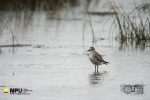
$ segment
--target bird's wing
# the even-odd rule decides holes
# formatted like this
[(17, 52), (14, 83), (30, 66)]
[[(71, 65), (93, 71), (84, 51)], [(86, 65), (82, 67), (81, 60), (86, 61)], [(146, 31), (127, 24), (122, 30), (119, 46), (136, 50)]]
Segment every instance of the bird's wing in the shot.
[(96, 52), (95, 55), (94, 55), (97, 60), (101, 62), (104, 62), (103, 57), (102, 59), (101, 55)]

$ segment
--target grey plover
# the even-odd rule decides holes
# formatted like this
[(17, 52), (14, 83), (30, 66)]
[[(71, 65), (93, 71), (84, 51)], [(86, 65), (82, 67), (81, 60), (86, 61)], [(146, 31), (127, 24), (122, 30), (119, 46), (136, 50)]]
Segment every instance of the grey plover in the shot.
[(98, 70), (98, 66), (104, 64), (108, 65), (106, 64), (110, 62), (106, 62), (105, 59), (104, 61), (100, 54), (96, 52), (94, 47), (89, 47), (91, 48), (87, 51), (90, 51), (89, 55), (88, 53), (89, 59), (95, 66), (95, 72), (96, 70), (96, 66), (97, 68), (97, 72)]

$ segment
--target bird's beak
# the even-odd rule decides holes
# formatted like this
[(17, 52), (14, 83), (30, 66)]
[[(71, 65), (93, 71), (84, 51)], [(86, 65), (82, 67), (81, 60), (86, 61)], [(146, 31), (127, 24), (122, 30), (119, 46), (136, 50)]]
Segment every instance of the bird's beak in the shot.
[(91, 50), (86, 51), (89, 52)]

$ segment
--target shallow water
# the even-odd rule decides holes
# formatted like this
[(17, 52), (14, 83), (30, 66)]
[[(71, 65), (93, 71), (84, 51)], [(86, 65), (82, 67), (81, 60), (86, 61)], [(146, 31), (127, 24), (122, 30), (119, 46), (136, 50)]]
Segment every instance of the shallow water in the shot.
[[(47, 100), (55, 99), (56, 100), (73, 100), (121, 100), (149, 100), (150, 96), (150, 86), (149, 82), (150, 78), (150, 59), (149, 43), (141, 43), (141, 45), (136, 45), (136, 43), (121, 44), (113, 39), (109, 39), (109, 27), (112, 25), (108, 23), (103, 27), (102, 27), (109, 16), (95, 16), (91, 15), (92, 23), (95, 35), (97, 41), (95, 44), (96, 51), (100, 53), (106, 61), (107, 61), (111, 64), (99, 66), (99, 72), (95, 72), (94, 66), (92, 64), (89, 60), (86, 52), (92, 44), (92, 36), (90, 28), (87, 24), (87, 27), (86, 25), (84, 47), (82, 37), (83, 28), (84, 24), (89, 17), (85, 14), (78, 15), (81, 10), (68, 10), (64, 9), (52, 17), (51, 16), (51, 12), (47, 12), (43, 11), (39, 12), (26, 12), (28, 13), (21, 12), (17, 15), (13, 12), (2, 12), (4, 20), (1, 20), (0, 26), (3, 27), (5, 22), (9, 19), (13, 32), (16, 37), (19, 44), (31, 44), (31, 46), (17, 47), (14, 48), (14, 54), (12, 47), (1, 47), (2, 53), (0, 56), (0, 99), (5, 100), (14, 100), (27, 99), (31, 100), (35, 99), (40, 100), (42, 99)], [(3, 92), (3, 87), (14, 88), (26, 88), (33, 91), (30, 92), (30, 95), (11, 95)], [(137, 84), (143, 85), (143, 94), (137, 94), (133, 92), (129, 94), (124, 93), (122, 86), (125, 85), (135, 85)], [(3, 32), (2, 37), (0, 37), (0, 45), (5, 45), (12, 44), (12, 38), (10, 30), (6, 27)], [(124, 7), (126, 7), (130, 1), (124, 3)]]

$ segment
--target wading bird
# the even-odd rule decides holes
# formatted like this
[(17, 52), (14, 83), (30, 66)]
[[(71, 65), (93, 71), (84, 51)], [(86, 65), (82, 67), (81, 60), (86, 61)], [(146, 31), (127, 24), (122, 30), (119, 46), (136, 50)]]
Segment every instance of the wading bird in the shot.
[(105, 59), (104, 61), (100, 54), (96, 52), (94, 47), (89, 47), (91, 48), (87, 51), (90, 51), (89, 55), (87, 56), (89, 56), (89, 60), (95, 65), (95, 72), (97, 67), (97, 73), (98, 71), (98, 66), (104, 64), (108, 65), (106, 64), (110, 62), (106, 62)]

